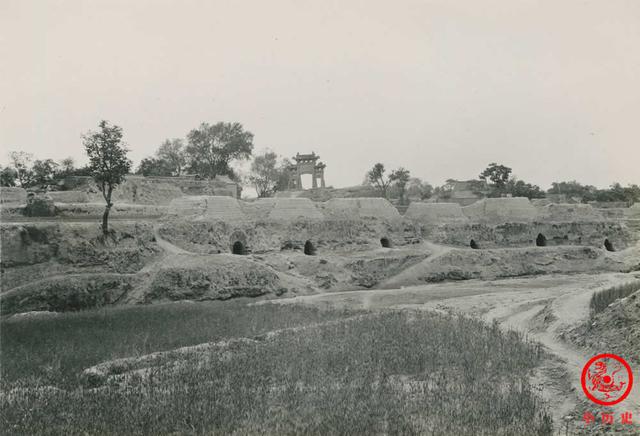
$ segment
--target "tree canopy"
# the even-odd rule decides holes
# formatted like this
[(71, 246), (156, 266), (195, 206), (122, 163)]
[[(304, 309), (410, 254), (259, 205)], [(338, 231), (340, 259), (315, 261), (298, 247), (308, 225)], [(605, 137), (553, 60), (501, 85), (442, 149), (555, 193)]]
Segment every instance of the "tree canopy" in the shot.
[(494, 163), (490, 163), (489, 165), (479, 176), (480, 179), (485, 181), (488, 179), (498, 188), (503, 188), (506, 184), (509, 179), (512, 169), (506, 166), (500, 164)]
[(401, 167), (391, 172), (389, 177), (389, 181), (394, 184), (398, 191), (401, 203), (405, 203), (406, 187), (408, 182), (410, 178), (410, 171)]
[(277, 154), (272, 151), (267, 151), (262, 154), (255, 156), (251, 166), (251, 172), (248, 180), (253, 184), (259, 198), (273, 196), (275, 192), (285, 190), (287, 186), (288, 179), (287, 168), (290, 164), (287, 159), (282, 159), (279, 163)]
[(244, 130), (242, 124), (219, 122), (215, 124), (202, 123), (198, 128), (191, 131), (187, 134), (186, 158), (189, 171), (204, 177), (213, 178), (217, 175), (227, 175), (233, 178), (237, 178), (230, 165), (231, 160), (245, 160), (250, 157), (253, 149), (253, 133)]
[(367, 173), (367, 177), (366, 181), (370, 184), (376, 187), (380, 192), (383, 197), (387, 198), (387, 191), (389, 186), (391, 182), (385, 175), (386, 170), (383, 163), (376, 163)]
[(108, 234), (108, 217), (110, 209), (113, 205), (111, 201), (113, 190), (124, 181), (131, 168), (131, 162), (127, 157), (128, 150), (122, 140), (123, 134), (121, 126), (111, 125), (104, 120), (99, 123), (99, 131), (89, 132), (83, 136), (84, 147), (89, 158), (89, 170), (106, 202), (102, 228), (104, 235)]

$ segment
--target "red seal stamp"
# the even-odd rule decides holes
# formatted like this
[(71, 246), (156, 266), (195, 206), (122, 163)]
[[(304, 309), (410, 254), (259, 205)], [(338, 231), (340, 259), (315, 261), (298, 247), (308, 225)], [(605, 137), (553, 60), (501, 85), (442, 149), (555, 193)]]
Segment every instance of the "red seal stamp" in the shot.
[(631, 391), (633, 384), (633, 375), (630, 365), (622, 358), (613, 354), (599, 354), (590, 359), (583, 368), (581, 379), (582, 388), (585, 394), (590, 400), (599, 405), (610, 406), (620, 403), (628, 396)]

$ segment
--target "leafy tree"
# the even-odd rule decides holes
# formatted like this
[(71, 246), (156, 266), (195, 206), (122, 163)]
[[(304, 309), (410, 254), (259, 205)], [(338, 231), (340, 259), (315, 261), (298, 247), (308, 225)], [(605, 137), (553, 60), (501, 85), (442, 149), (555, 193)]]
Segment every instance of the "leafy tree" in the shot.
[(66, 177), (73, 174), (76, 169), (74, 159), (70, 157), (63, 159), (59, 162), (58, 166), (58, 170), (55, 177), (59, 179)]
[(17, 179), (17, 174), (16, 170), (10, 167), (5, 167), (0, 170), (0, 186), (7, 187), (15, 187)]
[(488, 179), (493, 183), (496, 188), (503, 189), (509, 179), (512, 169), (503, 165), (499, 165), (495, 163), (491, 163), (480, 175), (479, 178), (485, 181)]
[(634, 203), (640, 202), (640, 186), (635, 184), (631, 184), (623, 189), (625, 200), (629, 203), (633, 204)]
[(255, 156), (251, 166), (251, 173), (249, 177), (250, 182), (254, 185), (259, 198), (274, 196), (276, 191), (281, 190), (287, 186), (282, 186), (283, 179), (286, 174), (286, 168), (285, 164), (278, 165), (278, 156), (275, 152), (267, 151), (263, 154)]
[(447, 199), (451, 198), (456, 181), (457, 180), (451, 179), (447, 179), (445, 183), (441, 186), (436, 187), (434, 190), (434, 194), (440, 199)]
[(570, 198), (573, 197), (578, 197), (582, 198), (589, 195), (590, 192), (596, 192), (596, 187), (588, 185), (583, 185), (578, 182), (574, 180), (573, 181), (553, 182), (551, 188), (546, 192), (553, 194), (560, 194), (565, 195)]
[(171, 169), (171, 175), (175, 174), (176, 176), (180, 176), (183, 169), (186, 163), (186, 159), (183, 141), (184, 140), (177, 138), (171, 140), (167, 139), (159, 148), (156, 153), (158, 160), (164, 161), (163, 165)]
[(391, 182), (385, 175), (385, 169), (384, 164), (380, 163), (376, 163), (372, 168), (367, 174), (367, 182), (372, 185), (376, 187), (380, 192), (383, 197), (387, 198), (387, 191), (389, 186)]
[(517, 179), (513, 178), (508, 181), (504, 189), (505, 192), (510, 194), (514, 197), (526, 197), (530, 199), (535, 198), (545, 198), (545, 193), (537, 185), (533, 185)]
[(245, 131), (240, 123), (228, 123), (220, 122), (213, 125), (202, 123), (199, 128), (192, 130), (187, 136), (188, 144), (185, 150), (189, 171), (204, 177), (213, 178), (219, 174), (236, 178), (234, 173), (230, 166), (230, 162), (237, 159), (241, 160), (248, 159), (251, 155), (253, 148), (253, 133)]
[(47, 159), (43, 160), (35, 160), (33, 164), (32, 170), (33, 174), (33, 179), (34, 183), (41, 185), (46, 185), (50, 184), (54, 181), (58, 168), (58, 164), (51, 159)]
[(9, 158), (11, 162), (16, 173), (18, 182), (21, 187), (25, 187), (30, 186), (33, 182), (33, 173), (31, 169), (31, 163), (33, 160), (33, 154), (21, 151), (13, 151), (9, 153)]
[(108, 218), (110, 210), (113, 205), (111, 200), (113, 191), (117, 186), (123, 182), (131, 167), (131, 162), (127, 157), (128, 150), (122, 140), (122, 127), (111, 125), (104, 120), (99, 123), (99, 131), (89, 132), (83, 136), (83, 141), (89, 160), (89, 169), (106, 202), (105, 210), (103, 214), (102, 229), (105, 237), (108, 233)]
[(429, 198), (433, 195), (434, 187), (428, 183), (424, 182), (419, 178), (414, 177), (409, 179), (407, 186), (406, 193), (409, 198), (419, 198), (423, 200)]
[(400, 167), (392, 172), (389, 177), (389, 181), (394, 184), (394, 186), (399, 190), (400, 203), (404, 204), (405, 200), (406, 190), (406, 186), (409, 181), (410, 175), (410, 171)]
[(172, 176), (174, 172), (175, 168), (166, 160), (158, 158), (151, 157), (142, 159), (135, 174), (146, 176)]

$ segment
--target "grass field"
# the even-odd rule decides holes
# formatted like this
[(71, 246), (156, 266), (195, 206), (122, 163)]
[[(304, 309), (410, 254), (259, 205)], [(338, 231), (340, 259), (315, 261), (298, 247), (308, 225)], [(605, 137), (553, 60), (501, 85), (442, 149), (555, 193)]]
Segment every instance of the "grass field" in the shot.
[(590, 303), (590, 307), (591, 315), (594, 315), (603, 311), (612, 303), (617, 299), (624, 298), (639, 290), (640, 290), (640, 281), (635, 281), (616, 286), (594, 293), (591, 298)]
[[(2, 322), (2, 386), (0, 427), (12, 434), (420, 434), (551, 434), (551, 419), (529, 385), (528, 375), (542, 357), (539, 347), (522, 341), (521, 337), (473, 319), (431, 313), (407, 311), (357, 314), (293, 306), (266, 305), (247, 306), (240, 302), (133, 307), (62, 315), (54, 318)], [(177, 365), (170, 355), (144, 371), (94, 389), (81, 388), (78, 376), (83, 368), (114, 357), (131, 356), (208, 341), (255, 336), (272, 330), (307, 325), (306, 329), (284, 329), (254, 341), (238, 342), (226, 352), (211, 356), (211, 351), (187, 354)]]

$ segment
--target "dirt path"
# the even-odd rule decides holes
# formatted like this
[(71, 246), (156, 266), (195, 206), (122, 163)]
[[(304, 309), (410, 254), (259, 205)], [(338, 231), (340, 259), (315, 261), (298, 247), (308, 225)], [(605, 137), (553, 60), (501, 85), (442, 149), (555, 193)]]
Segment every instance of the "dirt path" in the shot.
[[(568, 423), (570, 431), (581, 424), (582, 414), (587, 410), (581, 410), (580, 405), (584, 400), (580, 383), (580, 377), (583, 366), (592, 355), (586, 350), (578, 349), (562, 340), (562, 332), (568, 327), (588, 319), (590, 297), (595, 291), (629, 281), (631, 275), (620, 273), (598, 274), (556, 275), (489, 281), (471, 280), (462, 282), (434, 284), (404, 288), (327, 293), (270, 301), (277, 304), (303, 304), (367, 309), (406, 308), (454, 312), (483, 317), (488, 322), (497, 321), (506, 328), (523, 332), (527, 338), (542, 343), (554, 357), (540, 368), (534, 378), (534, 385), (549, 404), (557, 429), (564, 429)], [(640, 407), (640, 390), (636, 387), (625, 401), (613, 408), (617, 418), (623, 411), (637, 411)], [(594, 414), (598, 408), (594, 407), (590, 409)]]
[(164, 250), (168, 254), (193, 254), (181, 248), (162, 238), (159, 232), (159, 228), (156, 224), (153, 229), (155, 239), (158, 246)]

